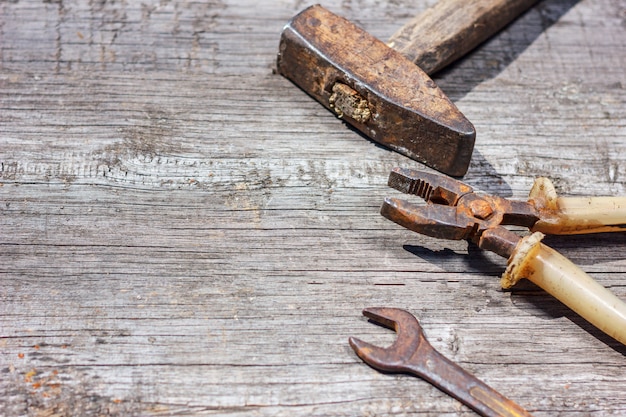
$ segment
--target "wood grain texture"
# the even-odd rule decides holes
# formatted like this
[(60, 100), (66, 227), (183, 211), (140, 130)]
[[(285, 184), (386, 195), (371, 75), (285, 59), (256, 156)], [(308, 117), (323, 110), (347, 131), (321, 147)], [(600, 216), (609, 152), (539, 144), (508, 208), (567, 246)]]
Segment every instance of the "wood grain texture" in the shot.
[[(281, 26), (309, 3), (293, 2), (20, 0), (0, 2), (0, 415), (12, 416), (159, 415), (375, 415), (475, 415), (424, 382), (407, 376), (380, 374), (363, 364), (347, 345), (348, 335), (378, 344), (391, 343), (394, 335), (368, 323), (359, 312), (366, 306), (404, 307), (419, 317), (431, 343), (450, 358), (538, 416), (622, 415), (626, 413), (626, 349), (599, 333), (558, 302), (528, 283), (506, 293), (497, 288), (503, 262), (462, 242), (439, 241), (404, 231), (377, 214), (383, 197), (395, 193), (386, 187), (387, 172), (394, 166), (421, 167), (418, 163), (368, 142), (273, 70)], [(561, 195), (626, 195), (626, 6), (622, 0), (547, 1), (540, 2), (521, 18), (456, 65), (438, 74), (436, 81), (478, 129), (476, 149), (465, 181), (482, 191), (524, 199), (537, 175), (550, 176)], [(546, 242), (626, 300), (626, 235), (551, 237)], [(324, 5), (384, 39), (433, 1), (416, 2), (332, 1)]]
[(430, 8), (416, 16), (392, 35), (388, 42), (389, 46), (397, 50), (427, 73), (432, 74), (446, 67), (491, 37), (535, 4), (537, 0), (477, 0), (469, 2), (458, 0), (440, 0)]

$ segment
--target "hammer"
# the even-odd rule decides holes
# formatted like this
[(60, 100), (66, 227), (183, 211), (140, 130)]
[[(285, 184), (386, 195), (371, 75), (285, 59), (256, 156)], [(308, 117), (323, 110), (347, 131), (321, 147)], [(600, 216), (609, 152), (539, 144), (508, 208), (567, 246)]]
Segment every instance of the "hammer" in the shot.
[(459, 58), (487, 39), (536, 2), (537, 0), (441, 0), (431, 8), (418, 15), (394, 34), (386, 44), (345, 19), (334, 14), (318, 5), (311, 6), (292, 18), (282, 31), (277, 60), (277, 71), (372, 140), (449, 175), (462, 177), (468, 170), (476, 135), (474, 127), (428, 76)]

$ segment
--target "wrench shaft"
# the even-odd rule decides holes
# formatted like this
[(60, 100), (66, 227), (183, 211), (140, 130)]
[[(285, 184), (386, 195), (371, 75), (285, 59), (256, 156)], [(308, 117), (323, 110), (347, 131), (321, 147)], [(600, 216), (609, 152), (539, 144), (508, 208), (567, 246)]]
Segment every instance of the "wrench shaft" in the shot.
[(420, 357), (413, 357), (407, 366), (413, 374), (427, 381), (442, 391), (455, 398), (481, 415), (487, 417), (495, 417), (499, 416), (510, 417), (532, 416), (526, 410), (485, 383), (428, 345), (429, 351), (424, 347), (420, 352)]

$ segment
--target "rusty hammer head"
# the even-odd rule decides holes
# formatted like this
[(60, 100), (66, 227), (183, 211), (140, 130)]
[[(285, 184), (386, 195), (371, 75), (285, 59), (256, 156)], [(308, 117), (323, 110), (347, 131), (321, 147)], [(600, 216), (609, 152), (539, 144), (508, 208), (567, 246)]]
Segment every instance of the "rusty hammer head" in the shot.
[(277, 63), (278, 72), (293, 82), (306, 92), (371, 139), (409, 157), (450, 175), (461, 176), (467, 172), (475, 140), (475, 128), (426, 74), (401, 54), (350, 22), (317, 5), (304, 10), (293, 18), (282, 32)]

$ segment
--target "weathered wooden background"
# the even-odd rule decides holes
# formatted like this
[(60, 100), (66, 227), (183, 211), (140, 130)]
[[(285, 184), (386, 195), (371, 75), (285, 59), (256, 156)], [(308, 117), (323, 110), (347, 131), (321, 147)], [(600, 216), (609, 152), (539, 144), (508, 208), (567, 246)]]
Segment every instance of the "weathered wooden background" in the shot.
[[(471, 411), (424, 382), (407, 376), (380, 374), (362, 363), (346, 343), (351, 334), (377, 344), (392, 343), (393, 333), (368, 323), (360, 314), (365, 306), (405, 307), (419, 317), (431, 342), (442, 352), (538, 416), (626, 415), (626, 348), (598, 332), (545, 293), (528, 284), (504, 293), (497, 282), (505, 262), (460, 242), (439, 241), (409, 233), (377, 214), (383, 197), (395, 193), (386, 187), (387, 172), (395, 166), (422, 167), (363, 138), (273, 71), (281, 27), (308, 3), (297, 0), (193, 1), (2, 0), (0, 12), (0, 415), (12, 416), (169, 415), (474, 415)], [(551, 177), (562, 195), (626, 195), (626, 2), (622, 0), (545, 0), (476, 51), (434, 78), (478, 129), (477, 145), (466, 182), (484, 191), (524, 199), (537, 175)], [(625, 234), (549, 238), (547, 242), (626, 300), (626, 238)], [(384, 39), (433, 1), (328, 0), (324, 5)]]

